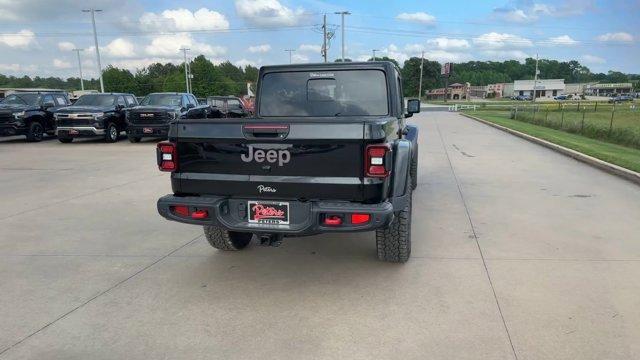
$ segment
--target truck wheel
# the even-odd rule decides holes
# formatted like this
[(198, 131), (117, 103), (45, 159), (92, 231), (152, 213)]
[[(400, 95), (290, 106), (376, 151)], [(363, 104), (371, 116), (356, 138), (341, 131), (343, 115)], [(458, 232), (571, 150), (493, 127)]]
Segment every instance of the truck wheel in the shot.
[(58, 140), (62, 143), (71, 143), (73, 140), (73, 138), (60, 138), (59, 136)]
[(142, 140), (141, 139), (140, 137), (128, 136), (128, 140), (132, 143), (138, 143)]
[(32, 142), (38, 142), (42, 140), (43, 139), (44, 129), (43, 125), (39, 122), (35, 121), (30, 124), (29, 130), (27, 134), (27, 141)]
[[(410, 169), (411, 186), (412, 190), (416, 189), (417, 188), (418, 176), (418, 154), (416, 153), (411, 162)], [(416, 149), (417, 151), (417, 146)]]
[(117, 142), (118, 140), (119, 135), (119, 131), (117, 127), (114, 123), (109, 123), (106, 128), (105, 141), (110, 143)]
[(395, 213), (394, 220), (385, 228), (376, 230), (376, 242), (378, 259), (383, 261), (401, 263), (408, 261), (411, 253), (411, 211), (412, 207), (411, 190), (409, 187), (409, 204), (401, 211)]
[(248, 233), (228, 231), (216, 226), (204, 226), (205, 237), (211, 246), (219, 250), (230, 251), (237, 251), (246, 247), (250, 242), (253, 236), (253, 233)]

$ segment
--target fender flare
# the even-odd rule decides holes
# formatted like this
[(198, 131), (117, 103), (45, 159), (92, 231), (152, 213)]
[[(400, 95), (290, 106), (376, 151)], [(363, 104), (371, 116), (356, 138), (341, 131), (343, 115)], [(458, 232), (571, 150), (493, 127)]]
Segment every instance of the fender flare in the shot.
[[(405, 138), (411, 142), (412, 146), (412, 150), (418, 149), (418, 145), (419, 129), (417, 126), (413, 125), (406, 125), (404, 130)], [(418, 155), (418, 151), (412, 151), (412, 158), (416, 158)]]
[(394, 165), (392, 175), (392, 196), (396, 198), (404, 196), (407, 192), (407, 189), (409, 185), (408, 180), (409, 176), (410, 164), (412, 157), (412, 143), (407, 139), (400, 139), (395, 142), (393, 149), (394, 151)]

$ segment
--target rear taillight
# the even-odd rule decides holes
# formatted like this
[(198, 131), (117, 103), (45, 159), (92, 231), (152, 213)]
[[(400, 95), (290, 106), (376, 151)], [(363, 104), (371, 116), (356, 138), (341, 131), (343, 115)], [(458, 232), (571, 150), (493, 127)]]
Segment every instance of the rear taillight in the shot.
[(157, 160), (158, 166), (160, 171), (166, 171), (171, 172), (177, 170), (178, 163), (177, 152), (177, 148), (176, 144), (169, 142), (161, 142), (157, 144)]
[(387, 177), (390, 173), (390, 163), (389, 156), (391, 152), (391, 147), (387, 144), (375, 144), (373, 145), (368, 145), (365, 150), (365, 177)]

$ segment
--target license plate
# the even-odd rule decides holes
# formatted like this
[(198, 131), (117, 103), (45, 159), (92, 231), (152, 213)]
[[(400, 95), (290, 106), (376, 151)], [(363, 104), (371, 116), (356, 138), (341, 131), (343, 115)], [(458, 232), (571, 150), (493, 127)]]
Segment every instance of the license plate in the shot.
[(153, 133), (153, 129), (151, 128), (143, 128), (143, 133), (144, 133), (148, 134)]
[(289, 202), (282, 202), (248, 201), (249, 222), (252, 223), (262, 224), (285, 225), (289, 224)]
[(74, 129), (69, 129), (68, 132), (70, 135), (75, 135), (79, 134), (79, 131)]

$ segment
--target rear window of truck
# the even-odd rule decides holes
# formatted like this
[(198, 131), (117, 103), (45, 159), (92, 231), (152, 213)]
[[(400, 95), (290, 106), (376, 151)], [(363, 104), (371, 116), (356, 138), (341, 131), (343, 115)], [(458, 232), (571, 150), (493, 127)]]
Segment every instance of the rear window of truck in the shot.
[(277, 72), (264, 74), (261, 82), (259, 115), (265, 117), (323, 117), (346, 116), (377, 116), (389, 114), (387, 86), (385, 72), (378, 70), (345, 70), (331, 71), (291, 72)]

